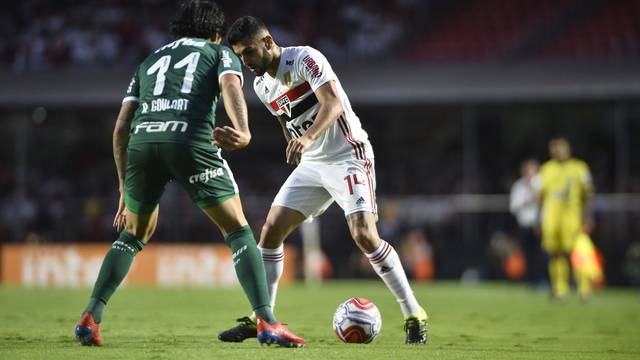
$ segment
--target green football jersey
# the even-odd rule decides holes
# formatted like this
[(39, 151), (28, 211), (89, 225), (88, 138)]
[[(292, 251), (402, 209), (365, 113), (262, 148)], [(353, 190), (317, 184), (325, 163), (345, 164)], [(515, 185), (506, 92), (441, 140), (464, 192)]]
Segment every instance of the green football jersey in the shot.
[(181, 38), (162, 47), (146, 58), (138, 67), (127, 89), (124, 101), (138, 101), (139, 105), (131, 126), (130, 143), (160, 143), (167, 142), (182, 143), (202, 147), (211, 147), (212, 131), (215, 126), (215, 109), (221, 94), (219, 82), (222, 76), (229, 73), (238, 75), (242, 82), (242, 72), (240, 60), (228, 47), (216, 44), (206, 39), (194, 38)]

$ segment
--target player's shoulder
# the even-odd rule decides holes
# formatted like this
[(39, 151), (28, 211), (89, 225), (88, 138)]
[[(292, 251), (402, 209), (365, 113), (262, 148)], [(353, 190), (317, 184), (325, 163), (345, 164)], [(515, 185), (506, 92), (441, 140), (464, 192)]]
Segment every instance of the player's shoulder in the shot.
[(325, 56), (321, 52), (310, 46), (302, 46), (294, 48), (296, 54), (293, 66), (296, 71), (300, 73), (306, 73), (315, 78), (320, 78), (327, 73), (326, 69), (330, 72), (331, 66)]
[(218, 44), (211, 42), (210, 42), (209, 46), (216, 51), (224, 56), (231, 56), (235, 57), (236, 56), (232, 49), (226, 45)]
[(558, 172), (560, 167), (558, 161), (554, 159), (549, 159), (549, 160), (543, 163), (540, 168), (539, 173), (541, 177), (544, 181), (548, 181), (549, 179), (554, 177)]
[(206, 45), (202, 47), (201, 52), (203, 52), (205, 56), (212, 58), (214, 62), (216, 62), (224, 60), (233, 62), (236, 58), (236, 56), (232, 49), (225, 45), (215, 43), (211, 41), (207, 40)]
[(209, 46), (210, 46), (216, 49), (229, 51), (233, 52), (233, 50), (228, 46), (224, 44), (218, 44), (211, 41), (209, 41)]
[(163, 56), (163, 54), (159, 51), (160, 49), (157, 50), (152, 52), (148, 54), (142, 59), (138, 65), (138, 69), (142, 68), (149, 67), (155, 62)]
[(540, 170), (541, 173), (545, 173), (552, 170), (552, 169), (556, 167), (556, 161), (552, 159), (551, 159), (549, 160), (548, 160), (541, 165)]
[(570, 159), (572, 167), (579, 171), (583, 171), (588, 170), (588, 166), (586, 162), (580, 159), (574, 158)]
[(310, 46), (304, 45), (302, 46), (295, 46), (283, 47), (282, 49), (282, 53), (291, 56), (291, 55), (300, 56), (304, 56), (310, 54), (322, 54), (318, 50)]
[(587, 165), (586, 162), (580, 159), (576, 158), (571, 158), (570, 161), (571, 161), (573, 165), (578, 166), (585, 166)]
[(285, 61), (289, 60), (290, 65), (298, 65), (304, 63), (308, 58), (315, 59), (325, 59), (324, 55), (318, 50), (310, 46), (294, 46), (290, 47), (283, 48), (282, 55), (285, 56)]

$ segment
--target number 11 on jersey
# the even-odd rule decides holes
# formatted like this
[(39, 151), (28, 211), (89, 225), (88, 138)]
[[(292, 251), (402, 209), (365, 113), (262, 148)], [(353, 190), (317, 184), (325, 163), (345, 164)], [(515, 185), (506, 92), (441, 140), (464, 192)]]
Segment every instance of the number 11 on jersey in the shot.
[[(181, 93), (185, 93), (187, 94), (191, 92), (193, 80), (193, 74), (196, 70), (200, 54), (199, 52), (192, 52), (174, 65), (174, 69), (178, 69), (187, 66), (183, 80), (183, 84), (181, 89)], [(153, 94), (155, 96), (161, 95), (164, 89), (166, 77), (165, 74), (169, 68), (171, 57), (170, 55), (163, 56), (150, 67), (147, 71), (147, 75), (151, 75), (156, 72), (158, 73), (156, 76), (156, 82), (154, 87)]]

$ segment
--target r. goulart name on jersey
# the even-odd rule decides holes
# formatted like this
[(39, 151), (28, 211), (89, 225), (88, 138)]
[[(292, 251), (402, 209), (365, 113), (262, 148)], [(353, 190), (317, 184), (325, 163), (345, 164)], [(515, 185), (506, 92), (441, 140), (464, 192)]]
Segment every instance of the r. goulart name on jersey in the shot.
[(151, 112), (156, 112), (170, 110), (180, 111), (184, 111), (188, 110), (189, 100), (187, 99), (173, 99), (159, 98), (151, 101), (151, 105), (144, 101), (141, 105), (141, 113), (144, 114)]

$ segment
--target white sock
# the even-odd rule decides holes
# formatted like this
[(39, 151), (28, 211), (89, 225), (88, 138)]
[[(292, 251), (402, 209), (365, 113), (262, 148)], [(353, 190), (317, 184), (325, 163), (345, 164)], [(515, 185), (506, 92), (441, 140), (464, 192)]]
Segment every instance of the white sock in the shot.
[(267, 283), (269, 293), (270, 305), (273, 311), (275, 306), (278, 284), (283, 272), (284, 266), (284, 248), (282, 244), (277, 248), (273, 249), (263, 248), (259, 246), (258, 247), (262, 255), (264, 265), (266, 273)]
[(416, 299), (410, 286), (398, 255), (394, 248), (382, 239), (381, 245), (376, 250), (369, 254), (366, 254), (374, 270), (382, 279), (386, 285), (393, 294), (400, 305), (402, 311), (405, 316), (412, 314), (419, 314), (422, 309)]

